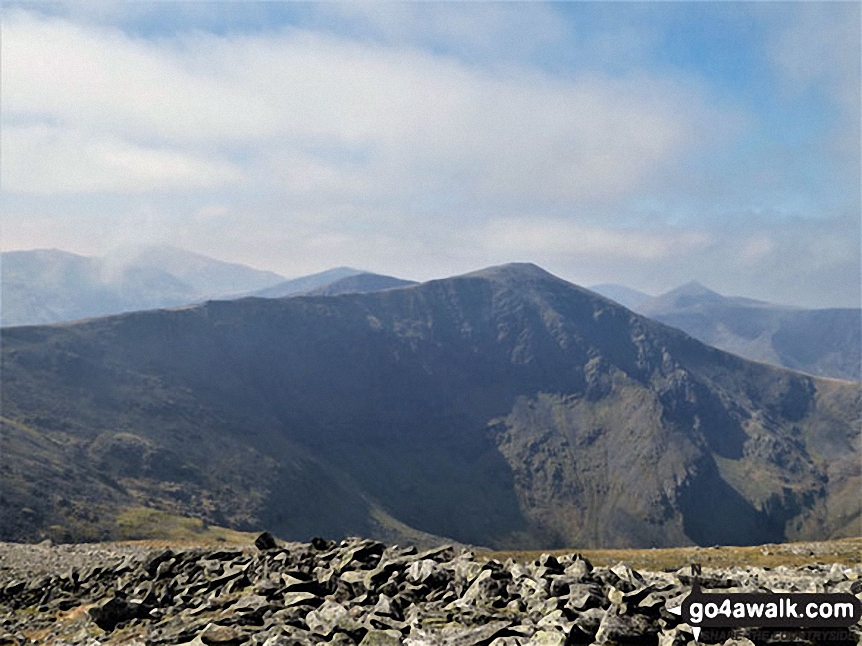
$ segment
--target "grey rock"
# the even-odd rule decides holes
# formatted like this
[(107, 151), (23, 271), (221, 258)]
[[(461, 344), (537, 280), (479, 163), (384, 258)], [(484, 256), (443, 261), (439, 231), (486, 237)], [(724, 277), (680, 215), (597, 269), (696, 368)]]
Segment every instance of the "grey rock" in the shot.
[[(457, 552), (449, 547), (421, 552), (351, 537), (337, 544), (321, 539), (314, 545), (292, 543), (265, 550), (218, 550), (196, 549), (150, 551), (128, 547), (26, 546), (40, 553), (30, 570), (20, 568), (0, 582), (0, 635), (10, 643), (26, 643), (16, 635), (25, 630), (42, 630), (54, 643), (72, 646), (95, 646), (87, 630), (115, 631), (128, 625), (142, 646), (237, 644), (244, 646), (308, 646), (326, 643), (347, 646), (396, 643), (408, 646), (451, 644), (455, 646), (535, 644), (656, 644), (678, 646), (692, 642), (691, 629), (666, 609), (678, 605), (689, 592), (689, 573), (637, 572), (623, 564), (595, 568), (579, 556), (554, 557), (546, 554), (531, 563), (479, 561), (470, 552)], [(701, 578), (724, 590), (852, 591), (862, 579), (862, 566), (817, 565), (800, 568), (703, 570)], [(80, 606), (92, 606), (87, 614), (67, 629), (55, 620), (56, 613)], [(737, 630), (728, 645), (740, 646), (749, 633)], [(855, 626), (846, 643), (862, 641), (859, 628)], [(68, 550), (68, 559), (62, 562), (51, 558)], [(24, 548), (15, 545), (9, 550), (22, 554)], [(53, 570), (43, 563), (57, 562)]]
[(401, 633), (395, 630), (369, 630), (361, 641), (359, 646), (401, 646), (403, 642)]
[(248, 640), (248, 635), (230, 626), (212, 624), (208, 624), (200, 634), (199, 637), (202, 642), (208, 646), (237, 646)]
[(610, 611), (605, 614), (595, 636), (595, 644), (641, 644), (654, 640), (660, 629), (647, 618), (641, 615), (621, 615)]
[(450, 646), (477, 646), (487, 643), (498, 636), (510, 626), (512, 622), (506, 621), (493, 621), (482, 625), (471, 627), (448, 627), (440, 631), (440, 641)]
[(136, 619), (146, 617), (151, 609), (136, 601), (128, 601), (117, 597), (113, 597), (105, 602), (89, 609), (88, 613), (96, 625), (108, 632), (112, 631), (120, 624)]
[(531, 646), (565, 646), (567, 639), (566, 635), (558, 631), (550, 630), (540, 630), (534, 634), (528, 643)]
[(254, 544), (257, 549), (261, 551), (276, 549), (278, 547), (274, 537), (268, 532), (263, 532), (255, 539)]

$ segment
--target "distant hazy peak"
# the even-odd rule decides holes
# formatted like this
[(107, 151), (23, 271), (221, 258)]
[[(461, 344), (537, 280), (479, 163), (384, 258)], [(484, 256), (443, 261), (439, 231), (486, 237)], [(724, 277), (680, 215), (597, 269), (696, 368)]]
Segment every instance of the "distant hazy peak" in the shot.
[(367, 272), (349, 267), (340, 266), (312, 274), (297, 277), (285, 280), (261, 290), (255, 291), (247, 295), (266, 298), (279, 298), (305, 294), (324, 287), (345, 278), (362, 274)]
[(712, 296), (723, 297), (722, 295), (708, 288), (698, 281), (692, 280), (666, 293), (665, 295), (675, 294), (676, 295), (699, 296)]
[(116, 258), (125, 260), (132, 264), (157, 265), (161, 268), (188, 271), (194, 271), (215, 266), (248, 272), (257, 272), (261, 274), (267, 274), (278, 279), (284, 279), (280, 275), (239, 263), (222, 260), (170, 245), (138, 245), (115, 250), (103, 256), (107, 261)]
[(280, 275), (222, 261), (168, 246), (131, 246), (117, 249), (102, 257), (85, 256), (54, 249), (23, 250), (3, 253), (2, 297), (3, 301), (2, 325), (29, 325), (81, 319), (132, 311), (184, 305), (210, 297), (225, 297), (267, 287), (283, 280)]
[(710, 304), (718, 304), (728, 302), (724, 296), (708, 288), (696, 281), (691, 281), (676, 288), (652, 298), (643, 301), (637, 308), (639, 312), (649, 315), (653, 315), (672, 310), (677, 310), (694, 307), (700, 307)]

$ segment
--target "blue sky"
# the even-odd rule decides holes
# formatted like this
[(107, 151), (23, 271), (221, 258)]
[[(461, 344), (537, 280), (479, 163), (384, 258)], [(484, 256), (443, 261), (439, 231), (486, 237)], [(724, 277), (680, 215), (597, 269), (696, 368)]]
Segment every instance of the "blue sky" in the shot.
[(533, 261), (578, 284), (618, 282), (656, 294), (693, 279), (722, 292), (809, 306), (860, 306), (860, 7), (859, 3), (673, 2), (468, 3), (102, 3), (5, 4), (3, 10), (2, 167), (4, 249), (55, 247), (92, 255), (140, 243), (168, 243), (292, 276), (345, 264), (416, 279), (434, 278), (509, 261)]

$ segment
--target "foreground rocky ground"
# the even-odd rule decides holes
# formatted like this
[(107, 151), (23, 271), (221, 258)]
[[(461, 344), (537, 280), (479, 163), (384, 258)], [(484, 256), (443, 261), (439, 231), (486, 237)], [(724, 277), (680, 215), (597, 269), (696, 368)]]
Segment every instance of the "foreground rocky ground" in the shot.
[[(317, 538), (310, 544), (279, 544), (263, 534), (254, 548), (186, 548), (158, 549), (137, 545), (0, 545), (0, 644), (101, 645), (287, 646), (313, 644), (377, 646), (450, 644), (456, 646), (533, 644), (537, 646), (639, 644), (674, 646), (693, 642), (691, 629), (668, 611), (688, 594), (691, 581), (690, 570), (636, 572), (623, 563), (597, 568), (580, 555), (543, 555), (528, 563), (479, 559), (467, 550), (441, 547), (421, 552), (368, 540), (348, 539), (337, 544)], [(749, 591), (850, 592), (862, 597), (862, 566), (836, 563), (766, 569), (758, 567), (704, 568), (700, 583), (708, 590)], [(700, 642), (739, 646), (755, 644), (861, 644), (862, 628), (826, 633), (744, 631), (701, 634)]]

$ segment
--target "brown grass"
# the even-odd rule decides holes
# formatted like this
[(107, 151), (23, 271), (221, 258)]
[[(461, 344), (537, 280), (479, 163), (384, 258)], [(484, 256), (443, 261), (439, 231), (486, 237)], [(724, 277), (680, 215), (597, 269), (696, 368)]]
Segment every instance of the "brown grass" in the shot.
[(539, 558), (543, 552), (559, 556), (579, 552), (595, 565), (605, 566), (624, 562), (636, 569), (673, 571), (694, 563), (707, 567), (722, 568), (737, 566), (753, 566), (771, 568), (781, 565), (795, 567), (818, 563), (825, 564), (840, 563), (850, 565), (862, 562), (862, 538), (847, 538), (830, 541), (776, 544), (745, 547), (691, 547), (656, 549), (603, 549), (536, 551), (485, 551), (477, 553), (477, 558), (503, 560), (511, 558), (519, 562), (528, 562)]

